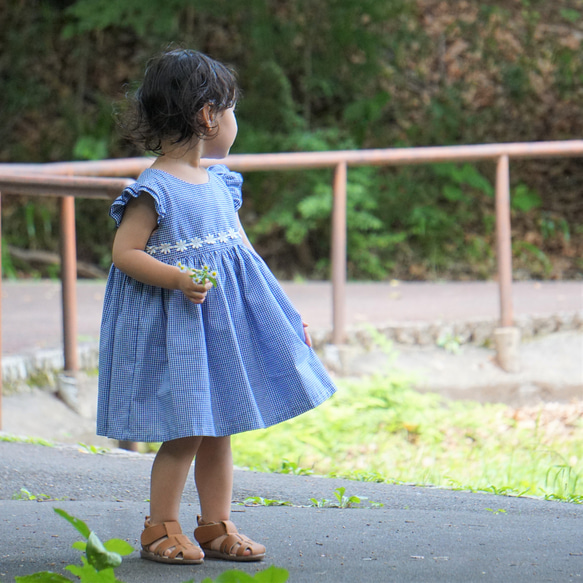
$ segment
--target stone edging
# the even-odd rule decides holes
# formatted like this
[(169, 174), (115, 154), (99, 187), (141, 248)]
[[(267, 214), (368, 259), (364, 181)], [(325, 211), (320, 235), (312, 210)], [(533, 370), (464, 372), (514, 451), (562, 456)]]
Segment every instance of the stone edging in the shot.
[[(469, 344), (480, 346), (489, 346), (492, 342), (495, 329), (499, 327), (498, 319), (487, 319), (483, 318), (449, 322), (438, 321), (432, 322), (391, 322), (375, 326), (360, 326), (349, 329), (347, 335), (347, 344), (356, 344), (371, 348), (375, 343), (375, 331), (389, 341), (404, 345), (416, 345), (420, 346), (439, 345), (447, 341), (453, 341), (460, 345)], [(516, 316), (514, 326), (520, 329), (522, 339), (526, 340), (556, 332), (583, 330), (583, 311), (577, 312), (561, 312), (551, 315), (540, 315)], [(331, 330), (314, 330), (311, 334), (315, 349), (320, 349), (331, 342)]]
[[(2, 377), (4, 393), (19, 389), (24, 383), (36, 386), (56, 387), (57, 377), (63, 371), (64, 363), (64, 357), (62, 349), (42, 349), (30, 354), (14, 355), (2, 355)], [(98, 342), (78, 344), (78, 356), (80, 369), (86, 371), (97, 370), (98, 364)]]
[[(391, 322), (373, 327), (356, 327), (348, 331), (347, 343), (370, 348), (379, 342), (374, 337), (377, 333), (387, 340), (398, 344), (424, 346), (454, 342), (459, 345), (468, 344), (487, 346), (492, 342), (494, 331), (498, 326), (498, 321), (494, 319), (477, 319), (454, 322)], [(5, 391), (17, 390), (24, 384), (52, 387), (56, 386), (58, 374), (63, 370), (63, 354), (61, 349), (43, 349), (30, 354), (16, 355), (6, 355), (2, 357), (2, 378)], [(523, 340), (556, 332), (571, 331), (583, 331), (583, 311), (577, 312), (562, 312), (552, 315), (539, 315), (519, 316), (515, 318), (515, 326), (520, 329)], [(98, 342), (79, 344), (78, 349), (80, 370), (96, 370), (98, 365)], [(314, 348), (320, 352), (331, 340), (331, 329), (313, 329), (311, 332)]]

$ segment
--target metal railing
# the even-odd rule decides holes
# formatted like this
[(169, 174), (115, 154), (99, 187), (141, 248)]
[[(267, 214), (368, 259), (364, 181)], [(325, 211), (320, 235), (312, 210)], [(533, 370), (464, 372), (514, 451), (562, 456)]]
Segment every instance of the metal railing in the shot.
[[(224, 162), (233, 170), (242, 172), (324, 168), (333, 168), (332, 253), (331, 277), (333, 289), (333, 303), (332, 342), (338, 344), (344, 343), (346, 334), (345, 299), (347, 241), (346, 236), (346, 191), (348, 166), (395, 166), (458, 162), (493, 161), (496, 165), (496, 246), (500, 307), (500, 325), (505, 329), (513, 326), (512, 288), (512, 260), (510, 218), (510, 160), (583, 156), (583, 140), (568, 141), (405, 148), (347, 151), (231, 155)], [(38, 164), (0, 164), (0, 194), (12, 194), (61, 197), (61, 236), (63, 315), (63, 334), (65, 371), (77, 371), (76, 335), (76, 255), (74, 197), (84, 197), (112, 199), (132, 180), (113, 177), (135, 177), (152, 163), (148, 157), (88, 162), (73, 162)], [(1, 383), (0, 379), (0, 429), (1, 425)]]

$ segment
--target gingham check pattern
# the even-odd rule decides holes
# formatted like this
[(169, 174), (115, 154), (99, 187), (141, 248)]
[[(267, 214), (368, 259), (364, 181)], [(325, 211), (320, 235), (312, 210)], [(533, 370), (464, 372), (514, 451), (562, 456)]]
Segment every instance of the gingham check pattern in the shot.
[[(119, 226), (127, 201), (145, 192), (154, 198), (159, 226), (147, 244), (157, 250), (154, 256), (161, 261), (200, 269), (204, 264), (217, 271), (218, 287), (211, 289), (202, 305), (190, 303), (181, 292), (142, 284), (112, 266), (107, 285), (100, 339), (99, 392), (97, 434), (120, 440), (159, 442), (189, 436), (222, 436), (270, 426), (314, 408), (332, 395), (335, 389), (325, 370), (311, 348), (305, 345), (301, 318), (264, 262), (243, 244), (240, 237), (217, 237), (218, 232), (227, 234), (238, 228), (236, 212), (241, 205), (241, 176), (222, 165), (209, 168), (209, 183), (194, 186), (156, 169), (148, 169), (111, 206), (111, 215)], [(199, 245), (177, 244), (205, 238), (213, 236), (215, 242)]]

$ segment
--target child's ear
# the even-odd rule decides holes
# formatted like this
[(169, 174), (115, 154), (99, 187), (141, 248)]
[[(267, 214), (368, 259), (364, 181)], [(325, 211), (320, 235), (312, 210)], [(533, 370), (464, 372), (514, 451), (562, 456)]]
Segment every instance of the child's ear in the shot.
[(199, 112), (200, 117), (203, 124), (204, 123), (209, 130), (215, 126), (215, 114), (211, 109), (211, 105), (207, 103), (203, 107)]

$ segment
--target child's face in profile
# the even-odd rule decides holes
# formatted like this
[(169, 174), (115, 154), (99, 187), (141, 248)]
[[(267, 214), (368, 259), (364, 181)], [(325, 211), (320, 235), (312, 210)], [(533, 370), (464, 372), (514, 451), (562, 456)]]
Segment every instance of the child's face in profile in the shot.
[(218, 126), (218, 131), (210, 138), (203, 140), (203, 157), (216, 159), (220, 159), (226, 157), (236, 137), (238, 128), (236, 118), (234, 111), (234, 106), (218, 113), (215, 122)]

